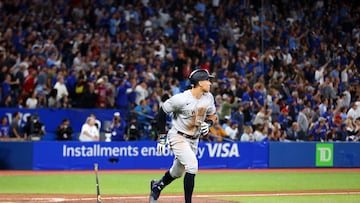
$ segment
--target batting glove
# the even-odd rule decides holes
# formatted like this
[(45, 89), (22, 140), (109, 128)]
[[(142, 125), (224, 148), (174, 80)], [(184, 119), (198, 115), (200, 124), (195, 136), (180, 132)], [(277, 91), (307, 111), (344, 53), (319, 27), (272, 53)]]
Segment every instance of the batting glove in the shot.
[(159, 137), (157, 145), (157, 152), (160, 154), (164, 154), (165, 150), (167, 146), (166, 147), (167, 143), (167, 136), (164, 134), (160, 134)]
[(201, 122), (200, 129), (201, 135), (207, 135), (209, 132), (209, 128), (210, 128), (209, 124), (205, 122)]

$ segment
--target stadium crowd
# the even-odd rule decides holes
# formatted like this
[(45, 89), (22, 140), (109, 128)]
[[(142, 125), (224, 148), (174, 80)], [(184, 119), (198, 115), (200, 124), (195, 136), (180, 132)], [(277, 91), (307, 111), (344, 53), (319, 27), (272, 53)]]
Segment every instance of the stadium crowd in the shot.
[(360, 4), (356, 1), (311, 1), (301, 0), (287, 1), (207, 0), (140, 0), (136, 1), (64, 0), (55, 1), (39, 0), (19, 0), (15, 1), (0, 1), (0, 77), (1, 87), (0, 104), (2, 108), (104, 108), (117, 109), (122, 118), (128, 122), (135, 117), (139, 125), (150, 125), (157, 112), (159, 106), (166, 98), (183, 90), (189, 85), (188, 76), (195, 68), (203, 68), (216, 75), (212, 87), (220, 121), (210, 129), (211, 136), (203, 139), (214, 141), (234, 140), (249, 141), (303, 141), (307, 140), (324, 141), (336, 140), (343, 141), (360, 141), (360, 127), (359, 71), (360, 65)]

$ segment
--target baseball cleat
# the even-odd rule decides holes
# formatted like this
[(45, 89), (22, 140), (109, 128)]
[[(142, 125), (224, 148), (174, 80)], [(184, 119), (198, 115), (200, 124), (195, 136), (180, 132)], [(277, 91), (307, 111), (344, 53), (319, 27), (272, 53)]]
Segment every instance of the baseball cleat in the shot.
[(157, 199), (159, 198), (161, 190), (162, 190), (162, 188), (158, 182), (159, 181), (153, 180), (152, 180), (150, 184), (150, 190), (151, 190), (149, 198), (149, 203), (157, 203)]

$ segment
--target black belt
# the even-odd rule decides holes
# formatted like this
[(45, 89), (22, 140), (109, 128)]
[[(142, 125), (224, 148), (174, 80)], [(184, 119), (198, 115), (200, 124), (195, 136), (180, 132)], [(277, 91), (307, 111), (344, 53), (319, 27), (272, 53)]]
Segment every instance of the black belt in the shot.
[(180, 131), (177, 131), (177, 134), (181, 135), (188, 139), (192, 139), (193, 140), (198, 139), (198, 136), (194, 136), (186, 134)]

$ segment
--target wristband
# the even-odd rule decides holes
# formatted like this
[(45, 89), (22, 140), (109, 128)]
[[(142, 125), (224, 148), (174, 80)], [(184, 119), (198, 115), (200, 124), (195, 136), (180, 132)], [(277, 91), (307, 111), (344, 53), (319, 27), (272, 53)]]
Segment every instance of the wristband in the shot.
[(212, 120), (208, 120), (206, 121), (205, 121), (209, 126), (210, 128), (213, 124), (213, 121)]
[(158, 142), (161, 144), (165, 144), (166, 142), (167, 135), (165, 134), (159, 134)]
[(159, 133), (159, 139), (162, 138), (166, 138), (167, 134), (165, 134), (161, 133), (160, 135)]

